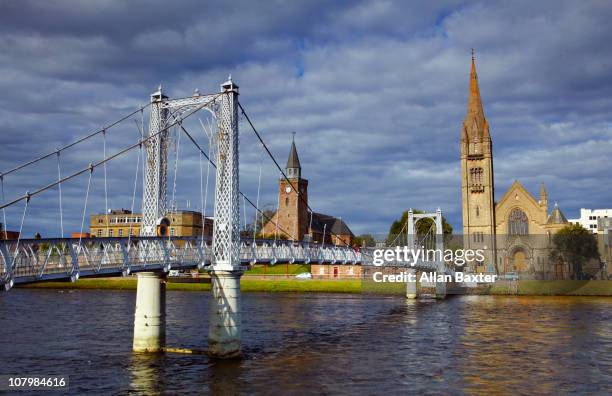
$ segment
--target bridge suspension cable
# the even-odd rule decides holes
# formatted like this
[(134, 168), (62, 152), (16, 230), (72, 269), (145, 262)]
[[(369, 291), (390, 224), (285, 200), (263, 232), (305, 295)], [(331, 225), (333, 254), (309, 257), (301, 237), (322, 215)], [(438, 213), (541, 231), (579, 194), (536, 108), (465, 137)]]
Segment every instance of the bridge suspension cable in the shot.
[[(28, 199), (60, 184), (76, 177), (88, 171), (93, 171), (96, 167), (101, 166), (110, 161), (128, 152), (144, 143), (153, 139), (158, 135), (168, 130), (194, 114), (214, 101), (224, 93), (219, 93), (211, 98), (208, 102), (203, 103), (184, 115), (181, 119), (170, 124), (151, 135), (139, 140), (138, 142), (127, 147), (106, 158), (95, 163), (91, 163), (88, 167), (75, 172), (57, 181), (51, 183), (32, 192), (16, 198), (11, 201), (0, 204), (0, 210), (26, 199)], [(53, 155), (56, 151), (50, 154)]]
[(386, 245), (389, 246), (395, 246), (395, 244), (404, 231), (406, 230), (408, 222), (408, 216), (402, 227), (402, 228), (391, 243)]
[[(4, 207), (2, 208), (3, 218), (3, 228), (4, 236), (6, 239), (6, 231), (8, 228), (6, 221), (6, 211)], [(5, 200), (4, 183), (4, 179), (2, 175), (0, 175), (0, 179), (1, 197), (3, 203)]]
[(31, 160), (25, 162), (6, 171), (0, 173), (0, 180), (5, 176), (15, 172), (38, 162), (70, 148), (104, 132), (109, 129), (110, 129), (133, 116), (139, 112), (144, 112), (144, 110), (152, 104), (149, 103), (111, 123), (101, 128), (66, 145), (60, 147), (53, 151)]
[(85, 199), (80, 230), (78, 244), (80, 248), (81, 244), (82, 238), (83, 235), (84, 225), (86, 215), (89, 193), (91, 185), (92, 176), (94, 169), (93, 165), (90, 164), (89, 170), (89, 174), (87, 186)]
[[(134, 181), (133, 194), (131, 204), (131, 210), (130, 208), (131, 213), (134, 213), (134, 211), (136, 195), (138, 179), (139, 169), (140, 163), (140, 159), (143, 154), (143, 150), (141, 145), (138, 152), (137, 159), (137, 164), (136, 168)], [(130, 245), (129, 243), (131, 239), (133, 231), (133, 222), (130, 222), (130, 226), (128, 232), (128, 249)], [(143, 160), (143, 167), (144, 165), (144, 158)]]
[[(278, 225), (278, 222), (274, 222), (273, 219), (268, 216), (266, 216), (264, 212), (254, 203), (240, 190), (239, 193), (262, 217), (262, 222), (265, 217), (267, 222), (272, 221), (273, 224), (278, 227), (280, 231), (288, 237), (292, 236), (288, 232)], [(207, 159), (212, 166), (216, 169), (216, 164), (209, 155), (207, 155), (201, 147), (193, 137), (185, 128), (182, 123), (182, 120), (178, 120), (177, 123), (179, 127), (183, 132), (196, 147), (201, 154)]]
[[(261, 182), (262, 168), (263, 156), (263, 152), (260, 152), (259, 167), (258, 185), (257, 192), (256, 205), (257, 209), (259, 207), (260, 193)], [(255, 243), (255, 239), (257, 227), (257, 217), (258, 219), (257, 212), (256, 213), (254, 224), (253, 237), (253, 243)], [(263, 232), (263, 218), (262, 216), (262, 222), (261, 229)]]
[(175, 155), (173, 181), (172, 195), (171, 206), (172, 211), (176, 211), (177, 206), (176, 203), (176, 195), (177, 183), (178, 169), (180, 150), (180, 146), (181, 134), (179, 133), (177, 137), (175, 147), (176, 145)]
[[(103, 165), (104, 183), (104, 187), (105, 209), (105, 220), (107, 225), (109, 225), (109, 211), (108, 200), (107, 177), (107, 165), (105, 161)], [(103, 158), (106, 159), (106, 133), (105, 129), (102, 133), (103, 139)]]
[[(58, 186), (59, 198), (60, 223), (61, 237), (64, 238), (63, 214), (62, 201), (62, 195), (61, 182)], [(57, 162), (58, 176), (58, 180), (61, 180), (61, 171), (60, 156), (60, 152), (57, 152)]]
[(202, 220), (202, 239), (204, 239), (204, 235), (206, 220), (206, 212), (208, 192), (210, 171), (210, 166), (212, 161), (210, 161), (210, 155), (212, 143), (212, 133), (208, 134), (201, 120), (199, 120), (203, 130), (207, 134), (208, 142), (208, 153), (206, 156), (208, 160), (207, 164), (206, 179), (206, 189), (203, 193), (203, 180), (202, 157), (204, 154), (202, 150), (199, 150), (200, 172), (200, 190), (201, 198)]
[(26, 215), (30, 200), (30, 196), (29, 193), (25, 193), (28, 197), (25, 201), (21, 220), (20, 224), (19, 233), (16, 244), (15, 249), (15, 253), (13, 259), (11, 263), (11, 268), (14, 268), (15, 264), (15, 262), (18, 256), (17, 252), (19, 251), (19, 247), (23, 230)]
[[(295, 185), (291, 182), (276, 159), (263, 140), (260, 134), (257, 130), (249, 117), (246, 112), (244, 108), (239, 101), (237, 103), (244, 117), (247, 121), (253, 131), (267, 153), (278, 169), (284, 179), (291, 187), (298, 197), (305, 205), (312, 214), (313, 212), (312, 208), (310, 207), (308, 203), (299, 192)], [(350, 243), (344, 242), (338, 235), (334, 233), (330, 229), (330, 235), (336, 237), (336, 240), (339, 241), (347, 247), (351, 247)]]

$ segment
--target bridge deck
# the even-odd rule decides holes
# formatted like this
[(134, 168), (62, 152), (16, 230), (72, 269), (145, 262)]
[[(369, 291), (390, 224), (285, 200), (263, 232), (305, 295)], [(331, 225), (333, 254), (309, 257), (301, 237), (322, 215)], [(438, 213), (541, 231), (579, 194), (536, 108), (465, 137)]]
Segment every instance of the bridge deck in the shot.
[[(9, 284), (94, 276), (126, 274), (143, 271), (168, 271), (172, 269), (203, 269), (211, 265), (212, 255), (212, 244), (210, 240), (193, 237), (125, 237), (119, 238), (72, 239), (30, 239), (17, 241), (5, 240), (0, 241), (0, 284)], [(362, 264), (362, 254), (353, 248), (330, 245), (323, 245), (289, 241), (255, 240), (250, 239), (241, 241), (240, 256), (243, 265), (256, 264), (297, 263)]]

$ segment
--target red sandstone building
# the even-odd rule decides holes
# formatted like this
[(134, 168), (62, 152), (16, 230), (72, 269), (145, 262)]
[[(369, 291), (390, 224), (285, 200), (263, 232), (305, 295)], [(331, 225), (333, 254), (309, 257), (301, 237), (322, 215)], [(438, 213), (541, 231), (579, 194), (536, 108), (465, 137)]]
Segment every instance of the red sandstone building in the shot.
[(354, 236), (347, 224), (340, 218), (324, 214), (311, 212), (308, 208), (308, 180), (301, 177), (301, 166), (294, 140), (291, 147), (285, 171), (289, 182), (282, 177), (279, 182), (278, 208), (271, 221), (266, 222), (262, 232), (266, 236), (277, 236), (296, 241), (308, 240), (319, 243), (324, 242), (328, 244), (345, 245), (350, 245)]
[(0, 222), (0, 240), (17, 240), (19, 237), (19, 232), (15, 231), (9, 231), (4, 229), (4, 224)]

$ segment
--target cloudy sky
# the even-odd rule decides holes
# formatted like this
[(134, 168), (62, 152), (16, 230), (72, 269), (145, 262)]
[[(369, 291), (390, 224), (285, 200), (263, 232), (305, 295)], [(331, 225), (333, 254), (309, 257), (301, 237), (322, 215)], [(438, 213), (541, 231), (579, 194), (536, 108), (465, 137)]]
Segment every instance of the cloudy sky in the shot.
[[(147, 103), (149, 95), (161, 82), (170, 97), (189, 96), (196, 87), (202, 92), (215, 92), (230, 72), (241, 88), (240, 100), (276, 156), (285, 163), (294, 130), (304, 175), (309, 181), (310, 205), (317, 211), (343, 217), (356, 233), (384, 233), (399, 214), (409, 207), (432, 210), (440, 206), (457, 231), (461, 226), (459, 156), (460, 126), (465, 113), (471, 47), (475, 48), (481, 92), (494, 143), (496, 196), (498, 200), (515, 178), (534, 194), (542, 180), (568, 217), (576, 217), (580, 208), (612, 208), (612, 24), (612, 5), (604, 1), (425, 2), (383, 1), (224, 1), (114, 1), (3, 1), (0, 10), (0, 171), (71, 141)], [(185, 138), (180, 143), (175, 199), (179, 208), (200, 209), (200, 169), (197, 153)], [(137, 155), (135, 151), (110, 164), (107, 170), (108, 207), (131, 207)], [(60, 235), (57, 189), (33, 198), (24, 227), (26, 236), (39, 231), (45, 236)], [(57, 178), (56, 157), (5, 177), (6, 200)], [(261, 152), (246, 124), (241, 125), (241, 189), (255, 201)], [(66, 233), (80, 230), (87, 177), (79, 177), (62, 188)], [(61, 169), (64, 175), (103, 157), (103, 140), (98, 138), (62, 155)], [(139, 116), (108, 132), (107, 151), (111, 153), (137, 140)], [(264, 158), (260, 203), (275, 206), (278, 174), (270, 161)], [(87, 213), (105, 211), (103, 171), (95, 171)], [(8, 229), (18, 228), (23, 206), (7, 210)], [(205, 146), (206, 138), (195, 117), (187, 126)], [(170, 186), (174, 184), (172, 161)]]

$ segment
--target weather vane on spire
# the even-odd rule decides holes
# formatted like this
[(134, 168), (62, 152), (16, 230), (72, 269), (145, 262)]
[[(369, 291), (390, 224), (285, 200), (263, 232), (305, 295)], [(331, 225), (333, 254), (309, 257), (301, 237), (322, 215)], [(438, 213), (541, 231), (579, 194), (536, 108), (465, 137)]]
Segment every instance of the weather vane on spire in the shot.
[(292, 141), (294, 142), (295, 141), (295, 137), (296, 133), (295, 131), (292, 131)]
[(475, 50), (473, 47), (471, 50), (472, 60), (473, 63), (475, 60)]

